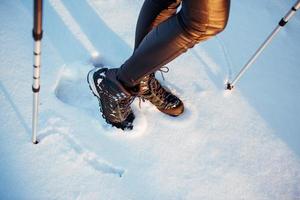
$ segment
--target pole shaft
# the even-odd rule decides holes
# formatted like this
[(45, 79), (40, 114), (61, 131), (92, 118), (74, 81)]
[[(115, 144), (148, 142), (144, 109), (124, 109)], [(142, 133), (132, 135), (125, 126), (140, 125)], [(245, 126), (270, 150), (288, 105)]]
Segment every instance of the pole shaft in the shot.
[(32, 124), (32, 141), (35, 145), (37, 142), (37, 133), (38, 117), (38, 110), (39, 98), (39, 94), (37, 93), (33, 93), (33, 107)]
[(240, 71), (238, 74), (230, 84), (229, 88), (233, 88), (233, 87), (241, 77), (251, 65), (252, 65), (262, 52), (268, 45), (273, 39), (285, 24), (294, 16), (296, 12), (300, 7), (300, 0), (298, 0), (295, 4), (284, 17), (283, 17), (279, 23), (279, 24), (272, 32), (259, 48), (245, 65)]
[(300, 9), (300, 0), (298, 0), (298, 1), (294, 6), (295, 10), (296, 10)]
[(39, 108), (39, 99), (40, 83), (40, 79), (41, 57), (41, 42), (43, 33), (42, 26), (42, 9), (43, 5), (42, 0), (34, 0), (34, 8), (33, 13), (34, 11), (33, 17), (34, 15), (33, 24), (33, 31), (34, 47), (33, 56), (34, 54), (33, 60), (34, 64), (33, 65), (33, 82), (32, 86), (33, 96), (33, 102), (32, 121), (32, 141), (35, 145), (38, 142), (37, 139), (38, 114)]
[(268, 37), (259, 48), (255, 53), (245, 65), (232, 82), (232, 85), (235, 85), (236, 83), (245, 72), (255, 61), (259, 56), (272, 40), (277, 34), (282, 27), (281, 26), (277, 26), (275, 29)]
[(33, 143), (37, 143), (37, 135), (38, 115), (39, 98), (40, 82), (40, 77), (41, 57), (41, 40), (39, 40), (34, 42), (34, 50), (33, 54), (34, 56), (33, 75), (33, 83), (32, 87), (33, 93), (33, 104), (32, 123), (32, 141)]

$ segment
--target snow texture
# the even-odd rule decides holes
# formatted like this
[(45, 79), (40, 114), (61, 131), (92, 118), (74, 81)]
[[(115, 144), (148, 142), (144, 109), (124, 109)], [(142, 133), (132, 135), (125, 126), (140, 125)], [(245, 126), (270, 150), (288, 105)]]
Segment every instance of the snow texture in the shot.
[(74, 199), (78, 200), (109, 199), (143, 200), (158, 199), (184, 199), (193, 200), (204, 199), (295, 200), (300, 199), (300, 125), (299, 121), (300, 105), (300, 68), (299, 53), (300, 17), (299, 13), (288, 23), (240, 81), (232, 92), (224, 90), (225, 81), (232, 79), (293, 4), (293, 0), (262, 0), (244, 1), (232, 0), (230, 20), (226, 30), (216, 37), (195, 47), (169, 64), (170, 71), (162, 82), (184, 101), (186, 110), (183, 115), (177, 118), (168, 117), (159, 112), (149, 103), (143, 103), (140, 110), (137, 101), (132, 104), (136, 117), (133, 130), (124, 132), (106, 125), (99, 113), (98, 103), (89, 90), (86, 80), (87, 72), (95, 65), (119, 66), (132, 54), (136, 19), (143, 2), (139, 0), (44, 0), (44, 37), (42, 43), (42, 65), (38, 139), (40, 143), (36, 145), (31, 144), (32, 80), (32, 0), (2, 0), (0, 4), (0, 56), (1, 60), (0, 71), (0, 199)]

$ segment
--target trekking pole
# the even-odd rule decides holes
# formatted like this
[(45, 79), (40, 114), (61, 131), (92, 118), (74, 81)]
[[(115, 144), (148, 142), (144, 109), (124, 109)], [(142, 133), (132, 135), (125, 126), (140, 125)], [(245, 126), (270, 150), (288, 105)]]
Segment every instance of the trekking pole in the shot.
[(32, 141), (35, 145), (36, 144), (38, 143), (36, 133), (37, 133), (38, 117), (39, 96), (40, 86), (40, 78), (41, 56), (41, 42), (43, 33), (42, 28), (42, 10), (43, 4), (42, 0), (34, 0), (34, 4), (33, 17), (34, 15), (33, 24), (33, 29), (34, 49), (33, 53), (34, 55), (33, 76), (33, 83), (32, 87), (33, 95), (33, 103), (32, 124)]
[(286, 15), (282, 18), (277, 26), (273, 31), (263, 43), (255, 53), (246, 64), (242, 69), (231, 83), (229, 81), (227, 84), (227, 88), (225, 88), (229, 90), (233, 89), (233, 88), (237, 82), (245, 72), (254, 62), (262, 52), (265, 48), (272, 40), (275, 36), (286, 24), (295, 14), (296, 12), (300, 7), (300, 0), (298, 0), (295, 4)]

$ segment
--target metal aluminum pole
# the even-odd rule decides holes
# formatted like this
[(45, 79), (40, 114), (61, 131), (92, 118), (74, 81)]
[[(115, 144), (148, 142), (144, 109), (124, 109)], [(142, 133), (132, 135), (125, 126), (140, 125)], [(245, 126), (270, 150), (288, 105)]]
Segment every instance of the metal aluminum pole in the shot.
[(43, 4), (42, 0), (34, 0), (34, 9), (33, 30), (34, 48), (33, 55), (34, 55), (33, 76), (33, 83), (32, 87), (33, 95), (33, 103), (32, 124), (32, 141), (35, 145), (36, 144), (38, 143), (37, 136), (38, 114), (39, 102), (40, 80), (41, 55), (41, 42), (43, 33), (42, 28), (42, 10)]
[(245, 72), (254, 62), (266, 47), (272, 40), (281, 29), (281, 28), (285, 26), (288, 21), (294, 16), (296, 12), (300, 7), (300, 0), (298, 0), (295, 4), (290, 10), (281, 20), (278, 25), (272, 32), (259, 48), (246, 64), (242, 69), (231, 83), (229, 81), (227, 84), (227, 89), (229, 90), (233, 89), (233, 88), (237, 82)]

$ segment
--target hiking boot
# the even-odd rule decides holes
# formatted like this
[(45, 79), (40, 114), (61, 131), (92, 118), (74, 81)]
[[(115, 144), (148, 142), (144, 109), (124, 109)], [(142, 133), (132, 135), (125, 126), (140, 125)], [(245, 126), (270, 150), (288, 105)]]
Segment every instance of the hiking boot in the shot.
[(131, 95), (116, 78), (117, 69), (100, 68), (95, 68), (89, 72), (87, 78), (88, 83), (93, 94), (97, 97), (99, 101), (100, 109), (102, 116), (106, 121), (109, 124), (118, 128), (125, 129), (130, 129), (134, 128), (132, 124), (135, 117), (130, 106), (135, 97)]
[(181, 100), (170, 92), (169, 90), (163, 87), (155, 77), (154, 73), (151, 74), (146, 76), (140, 81), (138, 98), (139, 97), (143, 100), (145, 99), (150, 101), (151, 103), (157, 107), (157, 109), (164, 113), (175, 117), (183, 113), (184, 109), (184, 106)]

